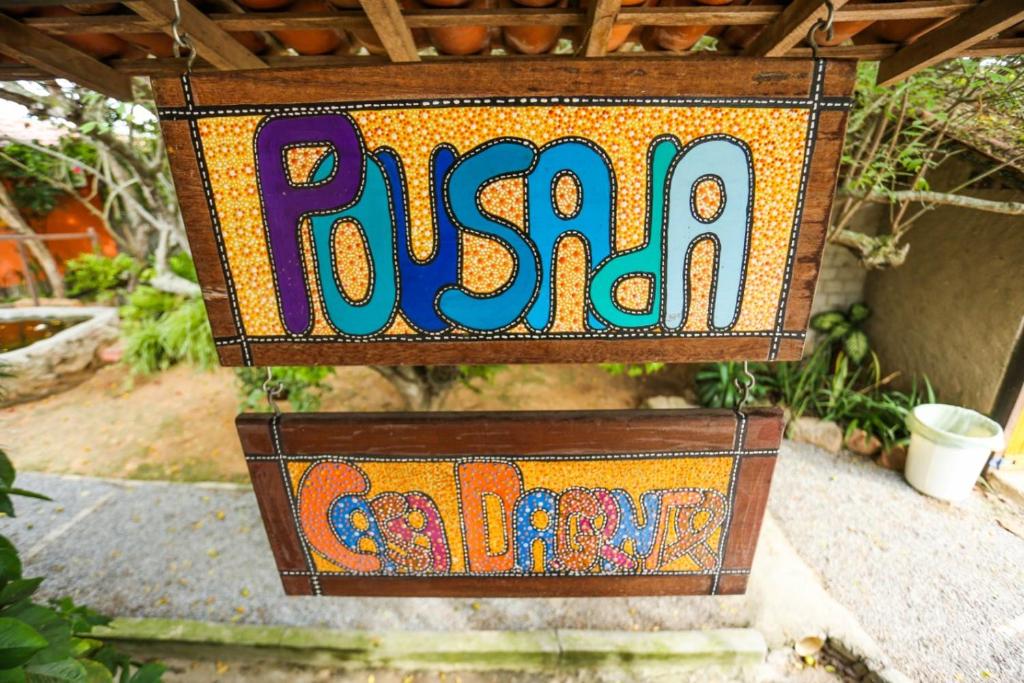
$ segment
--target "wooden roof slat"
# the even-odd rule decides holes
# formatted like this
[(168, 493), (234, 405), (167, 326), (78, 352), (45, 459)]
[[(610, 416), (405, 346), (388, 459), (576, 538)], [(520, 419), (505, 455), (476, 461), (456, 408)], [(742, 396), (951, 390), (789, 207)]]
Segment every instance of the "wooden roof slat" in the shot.
[[(406, 25), (411, 28), (484, 25), (503, 27), (529, 25), (580, 26), (588, 20), (583, 10), (563, 8), (547, 8), (540, 10), (521, 8), (472, 9), (421, 9), (402, 12)], [(625, 23), (648, 26), (703, 25), (762, 25), (774, 21), (785, 9), (780, 5), (751, 6), (624, 7), (619, 10), (619, 20)], [(340, 11), (329, 14), (301, 12), (211, 13), (207, 17), (225, 31), (299, 29), (367, 29), (373, 26), (362, 11)], [(978, 0), (915, 0), (901, 3), (847, 5), (836, 10), (836, 21), (891, 20), (952, 17), (974, 8)], [(141, 33), (161, 30), (161, 23), (130, 15), (80, 15), (76, 16), (28, 17), (23, 22), (54, 34), (103, 32), (122, 33)]]
[(587, 11), (584, 54), (588, 57), (600, 57), (606, 54), (609, 37), (621, 7), (621, 0), (591, 0)]
[(394, 62), (415, 62), (420, 60), (411, 31), (404, 19), (397, 0), (360, 0), (362, 7), (390, 58)]
[(131, 101), (133, 97), (130, 77), (118, 72), (92, 57), (73, 48), (38, 30), (0, 13), (0, 52), (38, 69), (52, 77), (66, 78), (105, 95), (124, 101)]
[(930, 32), (926, 38), (906, 46), (890, 57), (884, 59), (880, 62), (877, 81), (881, 85), (892, 84), (922, 69), (960, 54), (966, 49), (1019, 22), (1024, 20), (1024, 0), (985, 0), (974, 8), (952, 21)]
[[(814, 24), (828, 15), (824, 0), (793, 0), (774, 22), (765, 27), (744, 51), (744, 55), (753, 56), (777, 57), (783, 55), (805, 38)], [(847, 0), (832, 0), (836, 10), (846, 4)]]
[[(327, 68), (364, 65), (374, 63), (386, 63), (386, 58), (371, 56), (340, 56), (336, 55), (298, 56), (278, 55), (265, 58), (269, 65), (276, 68)], [(185, 60), (170, 58), (156, 59), (114, 59), (109, 65), (119, 73), (143, 76), (165, 76), (179, 74), (184, 70)], [(876, 60), (894, 54), (900, 47), (895, 44), (874, 44), (870, 45), (848, 45), (820, 48), (820, 56), (836, 58), (854, 58)], [(974, 57), (1004, 56), (1024, 54), (1024, 38), (989, 40), (969, 48), (957, 56)], [(23, 80), (52, 80), (55, 76), (30, 65), (20, 64), (0, 64), (0, 81)], [(663, 53), (632, 52), (624, 54), (609, 54), (606, 59), (620, 59), (639, 60), (649, 57), (665, 57)], [(508, 58), (482, 55), (469, 57), (428, 56), (423, 61), (433, 61), (459, 59), (486, 60)], [(810, 48), (798, 47), (788, 52), (785, 57), (810, 57)], [(193, 71), (201, 72), (216, 70), (201, 60), (197, 60)], [(560, 59), (560, 55), (529, 56), (529, 59)], [(724, 50), (717, 53), (728, 55), (730, 51)], [(692, 58), (681, 54), (678, 58)]]
[(878, 21), (941, 18), (956, 16), (972, 9), (978, 4), (978, 0), (915, 0), (907, 2), (876, 4), (860, 3), (847, 5), (836, 10), (835, 21)]
[[(188, 36), (198, 55), (219, 69), (228, 70), (240, 70), (266, 68), (267, 64), (247, 49), (225, 30), (217, 25), (199, 10), (188, 2), (182, 0), (179, 4), (181, 16), (179, 32)], [(124, 4), (141, 17), (150, 22), (159, 24), (161, 30), (169, 35), (172, 34), (171, 23), (175, 17), (174, 0), (124, 0)]]

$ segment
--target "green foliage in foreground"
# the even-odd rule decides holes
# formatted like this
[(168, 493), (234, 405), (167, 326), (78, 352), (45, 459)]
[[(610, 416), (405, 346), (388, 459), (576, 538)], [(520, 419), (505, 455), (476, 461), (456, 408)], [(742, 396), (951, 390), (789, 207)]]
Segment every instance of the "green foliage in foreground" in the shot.
[[(43, 581), (44, 577), (24, 578), (22, 572), (22, 564), (17, 550), (8, 538), (0, 536), (0, 681), (24, 683), (100, 683), (118, 681), (122, 683), (153, 683), (161, 680), (165, 669), (161, 664), (135, 662), (115, 648), (88, 636), (94, 627), (108, 624), (110, 619), (84, 606), (76, 606), (70, 598), (52, 600), (47, 604), (33, 602), (32, 596)], [(0, 510), (10, 517), (15, 516), (11, 496), (24, 496), (47, 500), (43, 495), (14, 487), (15, 469), (5, 453), (0, 450)]]

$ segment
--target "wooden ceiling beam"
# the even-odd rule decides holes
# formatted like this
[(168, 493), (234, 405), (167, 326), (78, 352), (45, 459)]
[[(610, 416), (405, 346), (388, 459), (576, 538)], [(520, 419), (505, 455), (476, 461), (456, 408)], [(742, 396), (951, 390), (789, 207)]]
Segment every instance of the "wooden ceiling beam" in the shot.
[[(356, 66), (374, 63), (386, 63), (386, 58), (371, 56), (339, 56), (335, 55), (303, 56), (278, 55), (266, 57), (268, 62), (273, 68), (326, 68)], [(146, 76), (171, 76), (181, 73), (184, 67), (184, 59), (167, 58), (163, 59), (113, 59), (110, 66), (120, 74)], [(864, 44), (820, 48), (820, 53), (822, 57), (877, 60), (895, 53), (899, 46), (895, 44)], [(1024, 38), (986, 40), (966, 50), (961, 55), (968, 57), (985, 57), (1019, 55), (1024, 54)], [(38, 68), (24, 64), (0, 64), (0, 81), (23, 80), (51, 80), (57, 77)], [(607, 59), (637, 59), (665, 57), (666, 53), (635, 53), (609, 55)], [(786, 57), (810, 57), (810, 49), (799, 46), (787, 53)], [(198, 59), (194, 67), (195, 72), (214, 71), (213, 67)], [(533, 57), (512, 57), (512, 59), (563, 59), (564, 55), (544, 55)], [(440, 61), (454, 59), (467, 59), (462, 57), (430, 56), (423, 61)], [(475, 56), (468, 58), (473, 60), (508, 59), (510, 57)], [(688, 58), (682, 55), (674, 55), (678, 58)], [(725, 50), (724, 55), (732, 54)]]
[(600, 57), (606, 55), (609, 38), (617, 17), (621, 8), (621, 0), (590, 0), (587, 10), (584, 53), (588, 57)]
[(928, 33), (927, 38), (912, 43), (880, 62), (877, 81), (881, 85), (892, 84), (941, 61), (958, 56), (967, 49), (1024, 20), (1024, 2), (1020, 0), (985, 0), (974, 8), (952, 21)]
[[(179, 33), (186, 34), (200, 57), (219, 69), (226, 70), (241, 70), (267, 68), (266, 64), (189, 2), (182, 0), (179, 4), (181, 19)], [(124, 0), (124, 4), (145, 20), (159, 25), (163, 32), (172, 35), (171, 23), (175, 17), (174, 0)]]
[(404, 19), (397, 0), (360, 0), (363, 9), (392, 62), (416, 62), (420, 60), (411, 31)]
[(124, 101), (132, 101), (133, 97), (130, 77), (115, 70), (90, 56), (63, 43), (37, 29), (27, 26), (8, 16), (0, 14), (0, 52), (54, 77), (65, 78), (110, 97)]
[[(585, 24), (587, 17), (582, 10), (565, 8), (546, 8), (538, 11), (525, 8), (425, 9), (402, 12), (406, 25), (411, 28), (484, 25), (501, 27), (530, 25), (577, 26)], [(718, 26), (767, 24), (778, 18), (785, 8), (780, 5), (745, 6), (622, 7), (619, 12), (619, 20), (633, 25), (651, 26), (708, 25)], [(299, 12), (211, 13), (206, 16), (224, 31), (324, 29), (367, 29), (373, 26), (362, 11), (340, 10), (330, 14)], [(955, 17), (975, 7), (978, 0), (914, 0), (901, 3), (848, 5), (836, 10), (835, 21), (894, 20)], [(115, 33), (140, 33), (161, 31), (164, 21), (155, 22), (133, 15), (75, 15), (77, 16), (27, 17), (22, 22), (53, 34), (106, 32)]]
[[(783, 56), (807, 36), (815, 23), (826, 18), (827, 10), (824, 0), (795, 0), (790, 3), (776, 20), (764, 28), (742, 53), (748, 56), (775, 57)], [(837, 10), (846, 4), (847, 0), (831, 0)]]

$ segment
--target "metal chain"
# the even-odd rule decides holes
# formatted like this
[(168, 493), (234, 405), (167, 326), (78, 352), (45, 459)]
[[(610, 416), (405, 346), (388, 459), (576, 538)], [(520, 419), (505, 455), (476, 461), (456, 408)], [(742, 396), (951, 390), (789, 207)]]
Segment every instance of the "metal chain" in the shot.
[(756, 378), (750, 371), (748, 361), (743, 361), (743, 374), (734, 378), (734, 385), (737, 391), (738, 398), (736, 409), (741, 412), (745, 406), (756, 383)]
[(826, 18), (816, 20), (810, 27), (807, 39), (812, 51), (812, 57), (817, 60), (819, 56), (819, 47), (814, 36), (818, 30), (824, 30), (830, 43), (834, 36), (834, 27), (833, 23), (835, 12), (835, 8), (832, 0), (822, 0), (827, 11)]
[(171, 23), (171, 29), (173, 40), (173, 53), (175, 57), (181, 59), (184, 53), (187, 60), (186, 65), (186, 72), (191, 72), (193, 64), (197, 56), (196, 50), (190, 38), (186, 32), (180, 31), (181, 21), (182, 21), (180, 9), (179, 0), (173, 0), (174, 18)]
[(284, 389), (284, 385), (281, 381), (274, 382), (271, 366), (266, 366), (266, 378), (262, 386), (264, 392), (269, 406), (274, 414), (277, 415), (281, 413), (280, 409), (276, 402), (276, 398), (280, 396)]

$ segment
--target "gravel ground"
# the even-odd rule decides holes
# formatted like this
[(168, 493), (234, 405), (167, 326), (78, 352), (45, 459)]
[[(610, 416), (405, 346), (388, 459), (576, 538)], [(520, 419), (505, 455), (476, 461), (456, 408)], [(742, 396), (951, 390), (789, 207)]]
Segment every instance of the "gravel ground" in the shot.
[(1024, 540), (999, 527), (997, 519), (1020, 521), (1019, 512), (976, 490), (963, 505), (955, 506), (918, 494), (895, 473), (850, 455), (833, 456), (804, 444), (787, 444), (773, 480), (769, 509), (803, 559), (819, 573), (829, 594), (851, 611), (902, 672), (918, 681), (1024, 681)]
[(5, 521), (0, 529), (27, 555), (27, 573), (48, 576), (41, 590), (43, 596), (72, 595), (76, 599), (112, 615), (194, 619), (228, 622), (375, 630), (438, 630), (578, 628), (618, 630), (656, 630), (747, 626), (744, 596), (717, 598), (503, 599), (377, 598), (284, 597), (252, 492), (249, 488), (144, 482), (124, 483), (87, 478), (21, 473), (17, 485), (49, 494), (55, 503), (18, 500), (18, 519)]
[[(0, 532), (10, 536), (22, 551), (28, 574), (46, 575), (42, 596), (70, 595), (110, 614), (356, 629), (432, 629), (439, 630), (573, 628), (645, 630), (748, 626), (753, 608), (744, 595), (715, 598), (504, 599), (284, 598), (252, 493), (247, 488), (103, 480), (22, 473), (17, 485), (50, 494), (55, 503), (18, 500), (19, 518), (4, 521)], [(1014, 514), (976, 492), (964, 507), (953, 507), (918, 495), (895, 474), (848, 456), (831, 456), (811, 447), (786, 443), (781, 454), (768, 507), (801, 557), (818, 572), (832, 597), (853, 612), (895, 666), (920, 681), (1024, 681), (1024, 594), (1019, 587), (1024, 576), (1024, 541), (998, 526), (995, 519)]]

